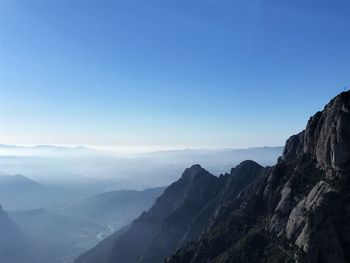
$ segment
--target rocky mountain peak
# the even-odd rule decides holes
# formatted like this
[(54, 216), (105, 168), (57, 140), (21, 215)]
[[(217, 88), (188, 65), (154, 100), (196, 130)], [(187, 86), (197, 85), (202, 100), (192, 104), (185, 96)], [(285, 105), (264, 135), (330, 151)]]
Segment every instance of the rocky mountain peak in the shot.
[(306, 154), (316, 161), (318, 165), (318, 167), (326, 172), (329, 178), (333, 178), (346, 172), (349, 171), (350, 157), (350, 91), (347, 91), (340, 94), (330, 101), (321, 112), (318, 112), (309, 119), (305, 130), (300, 133), (289, 138), (286, 144), (281, 160), (288, 164), (292, 164), (299, 159), (301, 155)]
[(231, 170), (231, 174), (236, 176), (242, 174), (242, 175), (246, 175), (248, 173), (254, 173), (258, 170), (260, 170), (264, 168), (259, 164), (254, 161), (250, 160), (248, 160), (241, 162), (241, 163)]
[(192, 178), (203, 173), (206, 173), (206, 170), (199, 165), (200, 164), (196, 164), (194, 165), (189, 168), (185, 169), (185, 170), (182, 175), (182, 178)]

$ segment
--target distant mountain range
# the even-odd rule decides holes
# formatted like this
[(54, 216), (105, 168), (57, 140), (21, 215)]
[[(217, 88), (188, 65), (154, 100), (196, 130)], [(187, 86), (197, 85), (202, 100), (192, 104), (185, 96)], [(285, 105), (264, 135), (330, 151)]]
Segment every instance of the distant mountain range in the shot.
[(36, 157), (49, 157), (72, 156), (70, 157), (79, 156), (86, 156), (103, 155), (99, 152), (82, 146), (76, 147), (68, 147), (49, 145), (26, 146), (8, 145), (4, 144), (0, 144), (0, 156), (16, 156), (21, 157), (19, 156)]
[(132, 222), (123, 232), (113, 235), (77, 259), (75, 263), (159, 263), (163, 262), (172, 263), (231, 263), (272, 262), (276, 263), (293, 262), (318, 263), (343, 263), (350, 262), (350, 151), (350, 91), (342, 93), (329, 102), (322, 112), (318, 112), (309, 120), (305, 130), (287, 140), (283, 153), (275, 166), (265, 168), (253, 161), (245, 161), (227, 173), (216, 177), (197, 164), (185, 170), (180, 179), (169, 186), (150, 209)]
[[(73, 261), (78, 255), (94, 246), (100, 241), (107, 237), (111, 234), (118, 231), (128, 224), (151, 206), (159, 195), (163, 192), (164, 188), (155, 188), (142, 191), (129, 190), (108, 192), (73, 202), (69, 202), (59, 207), (51, 206), (45, 209), (33, 209), (21, 211), (12, 211), (8, 212), (11, 219), (12, 225), (16, 225), (17, 232), (25, 233), (26, 237), (26, 244), (35, 241), (39, 250), (43, 249), (43, 243), (47, 249), (50, 253), (50, 261), (38, 261), (35, 257), (32, 261), (36, 263), (47, 262), (69, 263)], [(38, 190), (35, 194), (45, 200), (48, 194), (45, 187), (30, 180), (22, 176), (3, 176), (1, 182), (6, 182), (9, 187), (18, 187), (17, 195), (21, 198), (27, 198), (26, 195), (31, 188)], [(0, 187), (0, 196), (3, 194)], [(25, 254), (24, 259), (29, 256)], [(6, 187), (6, 183), (1, 185)], [(7, 227), (4, 222), (3, 227)]]
[(12, 210), (33, 208), (37, 208), (48, 204), (48, 196), (52, 196), (50, 189), (28, 178), (21, 175), (10, 175), (0, 174), (0, 202), (5, 205), (7, 210)]
[(0, 147), (0, 171), (9, 174), (21, 174), (38, 182), (46, 184), (56, 184), (72, 186), (76, 186), (84, 190), (90, 188), (90, 194), (104, 191), (130, 189), (139, 190), (168, 185), (179, 178), (182, 171), (194, 163), (198, 163), (216, 175), (229, 171), (232, 167), (247, 159), (255, 160), (265, 166), (275, 164), (282, 151), (282, 147), (269, 147), (238, 149), (219, 149), (215, 150), (205, 149), (189, 149), (169, 151), (165, 151), (134, 155), (126, 157), (119, 157), (84, 148), (72, 148), (49, 146), (28, 147), (6, 146)]
[(40, 244), (46, 244), (50, 249), (50, 253), (52, 253), (52, 258), (50, 262), (71, 262), (77, 255), (94, 246), (103, 238), (104, 238), (113, 232), (106, 227), (97, 224), (92, 221), (79, 218), (75, 218), (70, 216), (66, 216), (50, 211), (43, 209), (36, 209), (32, 210), (7, 212), (14, 222), (23, 229)]
[[(21, 146), (16, 145), (0, 144), (0, 156), (35, 157), (54, 157), (75, 156), (79, 157), (96, 156), (118, 156), (116, 152), (114, 155), (112, 151), (102, 151), (82, 146), (70, 147), (51, 145)], [(157, 151), (134, 154), (128, 154), (128, 158), (133, 157), (143, 157), (172, 158), (177, 157), (182, 158), (192, 156), (201, 156), (221, 154), (232, 154), (230, 155), (238, 154), (251, 154), (255, 152), (259, 155), (259, 153), (264, 152), (277, 153), (275, 152), (284, 147), (281, 146), (279, 147), (260, 147), (242, 148), (238, 149), (230, 148), (206, 149), (207, 148), (195, 149), (188, 148), (188, 149), (169, 150)], [(119, 159), (123, 157), (119, 155)], [(266, 161), (270, 161), (267, 157)]]
[(64, 203), (81, 198), (84, 194), (67, 187), (41, 184), (22, 175), (7, 175), (1, 172), (0, 177), (0, 203), (2, 203), (6, 210), (20, 210), (35, 209)]
[(13, 187), (11, 186), (16, 185), (17, 188), (18, 186), (18, 191), (20, 191), (24, 190), (28, 188), (39, 188), (42, 186), (41, 185), (34, 181), (24, 176), (20, 175), (7, 175), (3, 173), (0, 173), (0, 186), (4, 188), (9, 187)]
[(277, 162), (277, 158), (282, 155), (283, 147), (256, 147), (237, 149), (189, 149), (165, 151), (156, 152), (139, 155), (141, 157), (154, 160), (158, 162), (163, 162), (174, 163), (182, 167), (188, 167), (195, 163), (199, 164), (208, 168), (209, 171), (217, 175), (229, 171), (231, 167), (240, 163), (246, 160), (253, 160), (265, 166), (269, 165), (273, 165)]

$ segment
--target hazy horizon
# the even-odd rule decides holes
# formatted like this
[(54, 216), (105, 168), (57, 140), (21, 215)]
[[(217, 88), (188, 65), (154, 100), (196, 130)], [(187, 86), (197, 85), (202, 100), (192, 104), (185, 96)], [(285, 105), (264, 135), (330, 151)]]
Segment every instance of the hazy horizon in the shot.
[(212, 151), (235, 150), (240, 150), (260, 148), (277, 148), (284, 147), (283, 145), (269, 146), (270, 145), (261, 146), (241, 147), (237, 148), (231, 147), (206, 147), (166, 146), (159, 147), (155, 146), (135, 145), (110, 145), (106, 146), (100, 145), (61, 145), (39, 144), (24, 144), (20, 145), (10, 144), (6, 144), (0, 143), (0, 156), (11, 155), (11, 149), (16, 148), (31, 149), (37, 149), (49, 147), (60, 149), (60, 148), (67, 149), (81, 149), (97, 151), (101, 153), (124, 156), (134, 156), (140, 154), (155, 153), (159, 152), (178, 151)]

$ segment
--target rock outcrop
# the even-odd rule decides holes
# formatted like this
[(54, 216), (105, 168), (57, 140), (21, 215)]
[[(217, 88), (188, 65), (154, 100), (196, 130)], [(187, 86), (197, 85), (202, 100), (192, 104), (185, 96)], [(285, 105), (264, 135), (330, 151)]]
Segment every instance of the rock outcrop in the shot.
[(302, 154), (306, 154), (316, 161), (318, 167), (326, 172), (329, 177), (340, 176), (345, 172), (349, 172), (350, 166), (350, 96), (349, 92), (344, 92), (336, 97), (326, 106), (322, 112), (318, 112), (309, 120), (305, 130), (299, 134), (291, 137), (287, 142), (283, 154), (282, 158), (285, 163), (290, 164), (299, 158)]

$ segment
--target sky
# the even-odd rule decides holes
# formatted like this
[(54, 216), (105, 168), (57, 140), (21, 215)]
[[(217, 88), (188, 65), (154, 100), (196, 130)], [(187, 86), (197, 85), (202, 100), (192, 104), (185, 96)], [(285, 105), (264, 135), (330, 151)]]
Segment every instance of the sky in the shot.
[(102, 148), (125, 147), (161, 149), (180, 148), (236, 148), (283, 145), (286, 139), (304, 128), (309, 117), (322, 108), (330, 99), (350, 85), (350, 1), (346, 0), (164, 0), (68, 0), (0, 0), (0, 143), (23, 145), (49, 144), (73, 146), (80, 145)]

